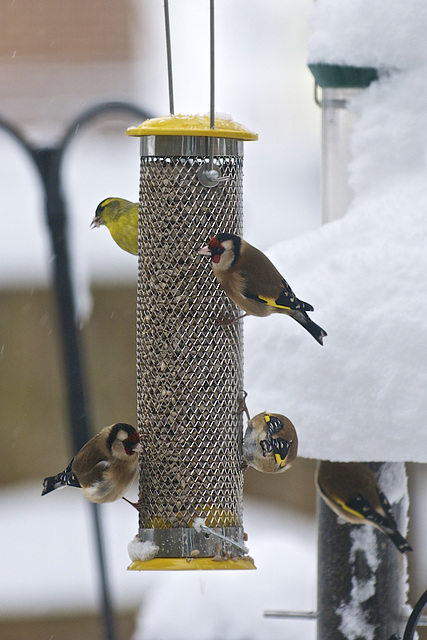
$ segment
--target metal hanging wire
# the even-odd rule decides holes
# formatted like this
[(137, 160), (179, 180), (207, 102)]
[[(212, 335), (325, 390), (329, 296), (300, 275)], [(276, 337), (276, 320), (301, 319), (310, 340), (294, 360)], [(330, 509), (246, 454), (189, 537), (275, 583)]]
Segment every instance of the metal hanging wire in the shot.
[[(214, 0), (210, 0), (210, 128), (215, 130), (215, 25)], [(218, 171), (214, 170), (214, 142), (213, 138), (209, 138), (209, 155), (208, 172), (209, 170), (208, 178), (216, 183), (212, 186), (217, 186)]]
[[(210, 77), (210, 98), (209, 121), (211, 130), (215, 130), (215, 5), (214, 0), (210, 0), (209, 15), (209, 23)], [(205, 187), (212, 188), (217, 187), (219, 183), (228, 179), (221, 176), (221, 170), (219, 164), (214, 161), (215, 147), (215, 141), (213, 137), (208, 137), (208, 161), (200, 167), (198, 174), (199, 182)], [(164, 15), (166, 42), (169, 104), (170, 115), (174, 115), (173, 65), (172, 62), (172, 51), (170, 21), (169, 4), (169, 0), (164, 0)]]
[(215, 128), (215, 21), (214, 4), (214, 0), (210, 0), (210, 128), (213, 129)]
[(165, 27), (166, 39), (167, 61), (168, 84), (169, 98), (169, 106), (170, 114), (174, 116), (174, 101), (173, 82), (172, 59), (170, 25), (169, 8), (169, 4), (168, 0), (164, 0), (164, 11)]
[[(210, 129), (215, 130), (215, 11), (214, 0), (210, 0), (210, 14), (209, 18), (210, 22)], [(201, 167), (199, 179), (203, 186), (210, 187), (217, 187), (219, 183), (228, 179), (221, 177), (221, 169), (218, 164), (214, 162), (214, 137), (208, 138), (208, 162), (207, 167)]]

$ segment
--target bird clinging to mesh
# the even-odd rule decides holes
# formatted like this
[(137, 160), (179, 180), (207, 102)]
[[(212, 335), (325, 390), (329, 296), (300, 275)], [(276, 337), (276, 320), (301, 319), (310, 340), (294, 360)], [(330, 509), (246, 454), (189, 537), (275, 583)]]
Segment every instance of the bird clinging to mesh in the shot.
[[(293, 318), (300, 324), (322, 345), (326, 332), (309, 318), (307, 312), (313, 311), (313, 307), (309, 304), (298, 299), (287, 282), (271, 262), (266, 255), (236, 235), (225, 233), (219, 233), (210, 240), (208, 244), (198, 250), (198, 254), (210, 256), (212, 260), (212, 269), (217, 279), (230, 299), (245, 312), (240, 318), (246, 315), (265, 316), (275, 313), (286, 314)], [(233, 323), (237, 318), (225, 323)]]
[(44, 479), (42, 495), (45, 495), (56, 489), (66, 486), (81, 488), (83, 496), (91, 502), (98, 503), (111, 502), (121, 498), (136, 476), (138, 465), (138, 452), (143, 450), (138, 433), (131, 425), (124, 423), (116, 423), (104, 429), (88, 441), (78, 452), (65, 470), (55, 475)]
[(248, 418), (248, 424), (243, 439), (243, 469), (252, 466), (259, 471), (266, 473), (280, 473), (290, 468), (297, 455), (298, 447), (298, 437), (294, 426), (290, 420), (282, 414), (266, 412), (259, 413), (251, 419), (245, 401), (246, 393), (241, 404), (240, 412), (245, 411)]
[(91, 224), (91, 228), (95, 228), (104, 225), (108, 228), (112, 237), (119, 247), (125, 251), (134, 255), (138, 255), (138, 218), (139, 204), (120, 198), (114, 198), (110, 197), (103, 200), (98, 206)]

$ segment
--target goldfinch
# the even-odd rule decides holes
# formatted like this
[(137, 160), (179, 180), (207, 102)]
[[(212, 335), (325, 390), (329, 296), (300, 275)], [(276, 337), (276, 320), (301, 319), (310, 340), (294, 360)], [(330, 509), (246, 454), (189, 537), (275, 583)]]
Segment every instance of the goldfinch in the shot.
[(252, 466), (259, 471), (266, 473), (280, 473), (288, 470), (297, 455), (298, 445), (298, 440), (295, 428), (291, 421), (283, 415), (263, 412), (248, 420), (247, 426), (243, 440), (243, 467)]
[(135, 477), (138, 466), (138, 452), (143, 449), (137, 432), (131, 425), (124, 423), (116, 423), (104, 429), (88, 441), (78, 452), (64, 471), (55, 476), (44, 478), (42, 496), (62, 486), (71, 486), (81, 488), (84, 497), (91, 502), (98, 503), (111, 502), (121, 498)]
[(387, 498), (381, 490), (373, 473), (366, 464), (349, 462), (345, 463), (321, 461), (316, 469), (315, 480), (316, 486), (320, 496), (337, 515), (352, 524), (371, 524), (387, 535), (400, 552), (412, 551), (411, 547), (399, 532)]
[(138, 216), (139, 204), (120, 198), (114, 198), (110, 197), (103, 200), (98, 206), (91, 224), (91, 229), (105, 224), (109, 230), (112, 237), (119, 247), (128, 252), (134, 255), (138, 255)]
[[(197, 251), (201, 255), (206, 255), (212, 257), (212, 266), (214, 274), (229, 298), (245, 312), (241, 317), (248, 315), (265, 316), (275, 313), (281, 313), (291, 316), (307, 330), (319, 343), (323, 345), (323, 338), (328, 334), (308, 317), (307, 311), (313, 311), (313, 307), (309, 304), (298, 299), (293, 292), (289, 285), (265, 254), (236, 235), (225, 233), (219, 233), (210, 240), (208, 244)], [(227, 322), (230, 324), (239, 318)]]

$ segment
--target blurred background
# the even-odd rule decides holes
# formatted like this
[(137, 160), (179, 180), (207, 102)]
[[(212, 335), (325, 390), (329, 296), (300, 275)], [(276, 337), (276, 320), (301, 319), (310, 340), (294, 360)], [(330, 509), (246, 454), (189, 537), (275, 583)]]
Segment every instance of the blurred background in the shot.
[[(91, 552), (91, 533), (86, 508), (77, 492), (59, 492), (40, 501), (42, 478), (64, 468), (72, 455), (55, 302), (51, 289), (51, 252), (43, 211), (43, 194), (33, 166), (19, 146), (0, 130), (0, 161), (3, 205), (0, 244), (0, 503), (3, 507), (0, 531), (6, 566), (0, 577), (0, 636), (4, 638), (102, 638), (97, 609), (97, 578)], [(259, 142), (245, 143), (244, 192), (245, 237), (264, 250), (276, 241), (278, 224), (290, 239), (320, 226), (320, 111), (313, 101), (313, 79), (306, 66), (307, 19), (312, 0), (264, 1), (216, 0), (216, 111), (228, 114), (259, 134)], [(39, 0), (35, 2), (0, 0), (0, 72), (2, 91), (0, 116), (21, 131), (29, 141), (42, 147), (58, 141), (71, 121), (83, 110), (105, 100), (124, 100), (138, 105), (153, 116), (168, 114), (168, 105), (163, 5), (159, 0), (72, 0)], [(97, 204), (108, 195), (138, 200), (139, 162), (138, 141), (125, 135), (127, 126), (139, 123), (116, 115), (101, 118), (76, 133), (64, 160), (63, 177), (69, 212), (69, 232), (74, 282), (91, 417), (96, 430), (117, 420), (136, 424), (135, 329), (137, 259), (115, 246), (106, 229), (89, 229)], [(182, 0), (170, 3), (176, 113), (206, 113), (209, 107), (209, 2)], [(315, 564), (315, 520), (314, 461), (300, 458), (283, 478), (270, 478), (249, 470), (245, 477), (245, 504), (261, 504), (284, 519), (287, 527), (301, 533), (301, 540)], [(119, 638), (131, 638), (150, 585), (145, 574), (128, 574), (126, 546), (137, 531), (137, 514), (123, 503), (104, 507), (114, 601), (117, 606)], [(412, 504), (410, 542), (420, 549), (423, 529), (418, 506), (425, 474), (422, 464), (409, 466)], [(424, 588), (425, 565), (418, 555), (410, 560), (411, 587), (416, 598)], [(315, 609), (315, 566), (306, 583), (307, 600), (294, 605)], [(293, 608), (284, 596), (277, 608)], [(305, 628), (298, 626), (295, 637)]]

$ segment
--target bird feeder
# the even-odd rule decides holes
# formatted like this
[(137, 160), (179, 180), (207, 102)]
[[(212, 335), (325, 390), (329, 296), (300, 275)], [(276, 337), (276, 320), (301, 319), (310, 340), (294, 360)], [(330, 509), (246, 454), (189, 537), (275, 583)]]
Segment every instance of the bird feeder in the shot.
[(242, 320), (225, 327), (217, 322), (221, 316), (238, 317), (237, 309), (220, 288), (209, 267), (196, 253), (196, 249), (218, 231), (242, 235), (242, 187), (243, 141), (257, 139), (256, 135), (232, 121), (216, 118), (212, 129), (208, 117), (176, 115), (148, 120), (127, 130), (128, 135), (141, 138), (139, 223), (139, 259), (137, 301), (137, 401), (138, 424), (144, 447), (140, 462), (139, 541), (153, 544), (157, 550), (153, 559), (133, 561), (129, 569), (254, 569), (253, 561), (246, 554), (242, 517), (243, 480), (242, 469), (242, 418), (239, 407), (243, 385)]

